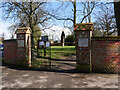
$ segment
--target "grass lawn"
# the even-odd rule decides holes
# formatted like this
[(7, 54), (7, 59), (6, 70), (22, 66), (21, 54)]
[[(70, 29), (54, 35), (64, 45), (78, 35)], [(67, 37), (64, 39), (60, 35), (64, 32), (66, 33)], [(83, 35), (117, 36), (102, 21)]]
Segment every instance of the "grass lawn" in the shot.
[[(59, 59), (63, 58), (67, 56), (74, 55), (76, 54), (75, 46), (63, 46), (65, 47), (59, 46), (51, 46), (51, 58)], [(44, 50), (42, 49), (43, 50), (39, 50), (39, 54), (40, 56), (44, 56)], [(49, 48), (45, 51), (47, 51), (47, 57), (50, 57), (50, 48)]]
[[(51, 46), (51, 58), (54, 59), (65, 59), (65, 57), (73, 56), (77, 55), (76, 54), (75, 46), (63, 46), (65, 47), (59, 46)], [(34, 67), (38, 67), (38, 68), (43, 66), (44, 68), (44, 65), (46, 69), (48, 65), (49, 68), (49, 62), (50, 60), (46, 58), (36, 58), (36, 61), (32, 61), (32, 66)], [(44, 49), (40, 49), (42, 50), (39, 50), (39, 56), (44, 56)], [(47, 57), (50, 57), (50, 48), (47, 48), (46, 51), (47, 51), (46, 54)], [(54, 61), (54, 64), (52, 61), (52, 65), (55, 65), (56, 63), (56, 61)]]

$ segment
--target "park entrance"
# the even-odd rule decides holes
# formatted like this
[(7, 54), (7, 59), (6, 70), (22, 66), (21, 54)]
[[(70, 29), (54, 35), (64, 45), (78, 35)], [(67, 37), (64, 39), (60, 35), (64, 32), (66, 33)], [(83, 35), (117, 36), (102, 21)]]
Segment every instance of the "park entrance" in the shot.
[[(76, 68), (76, 51), (75, 46), (65, 46), (63, 48), (59, 42), (56, 46), (56, 43), (52, 43), (49, 41), (47, 36), (42, 36), (42, 38), (41, 36), (42, 40), (38, 40), (37, 55), (36, 53), (37, 57), (36, 60), (44, 66), (45, 64), (45, 67), (48, 67), (55, 70), (63, 70), (67, 71), (72, 70)], [(64, 44), (66, 45), (66, 43)]]
[(38, 40), (38, 43), (36, 51), (36, 59), (31, 61), (31, 36), (30, 34), (32, 33), (30, 28), (29, 27), (19, 28), (16, 30), (17, 38), (18, 39), (12, 40), (5, 40), (4, 43), (4, 63), (9, 64), (15, 65), (23, 67), (33, 67), (41, 69), (46, 69), (62, 71), (74, 71), (76, 70), (80, 72), (99, 72), (118, 73), (118, 71), (120, 67), (120, 37), (92, 37), (92, 32), (94, 28), (93, 27), (93, 23), (87, 23), (83, 24), (77, 24), (74, 30), (75, 30), (75, 34), (76, 38), (75, 39), (76, 41), (75, 46), (71, 46), (65, 45), (63, 48), (60, 43), (57, 45), (53, 44), (49, 41), (47, 36), (43, 36), (42, 39), (43, 40)]
[(5, 40), (4, 43), (4, 62), (6, 65), (10, 65), (24, 67), (29, 67), (41, 69), (47, 70), (46, 69), (62, 71), (68, 71), (76, 68), (76, 51), (75, 46), (69, 46), (65, 44), (64, 48), (63, 46), (62, 48), (61, 44), (55, 44), (50, 42), (47, 36), (42, 36), (41, 40), (38, 40), (38, 44), (35, 50), (34, 55), (34, 60), (31, 60), (31, 55), (32, 57), (31, 50), (31, 33), (32, 33), (30, 28), (28, 27), (24, 27), (22, 28), (18, 28), (15, 33), (17, 34), (17, 39), (11, 40)]

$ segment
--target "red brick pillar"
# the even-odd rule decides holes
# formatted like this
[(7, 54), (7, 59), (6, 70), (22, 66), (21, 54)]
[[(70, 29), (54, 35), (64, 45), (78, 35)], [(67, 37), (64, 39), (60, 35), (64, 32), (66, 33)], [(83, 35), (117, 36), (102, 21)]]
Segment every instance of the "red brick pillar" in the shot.
[(91, 39), (93, 27), (93, 23), (84, 23), (80, 24), (77, 24), (75, 28), (74, 27), (76, 39), (76, 61), (77, 59), (76, 63), (76, 67), (79, 72), (90, 72), (91, 70)]
[(17, 34), (17, 64), (21, 66), (31, 66), (31, 29), (28, 27), (24, 27), (22, 28), (18, 28), (15, 33)]
[[(120, 75), (120, 41), (118, 44), (118, 61), (119, 59), (118, 64), (118, 72)], [(119, 74), (119, 78), (120, 80), (120, 76)]]

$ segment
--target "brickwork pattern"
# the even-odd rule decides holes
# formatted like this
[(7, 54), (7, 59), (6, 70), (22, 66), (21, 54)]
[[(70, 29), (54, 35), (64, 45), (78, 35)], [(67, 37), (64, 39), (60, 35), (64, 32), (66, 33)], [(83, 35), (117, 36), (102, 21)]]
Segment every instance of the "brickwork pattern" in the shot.
[(92, 40), (92, 47), (91, 45), (92, 49), (91, 57), (92, 61), (92, 71), (95, 72), (118, 72), (118, 68), (120, 61), (120, 40), (99, 40), (95, 39), (97, 40)]
[(31, 31), (29, 27), (24, 27), (22, 28), (18, 28), (15, 33), (17, 34), (17, 40), (5, 40), (4, 43), (4, 58), (5, 58), (4, 62), (8, 64), (12, 64), (25, 67), (27, 66), (31, 66), (31, 35), (30, 37)]
[(14, 64), (18, 61), (16, 60), (17, 56), (17, 41), (15, 40), (8, 40), (4, 42), (4, 61), (5, 63)]
[[(90, 38), (89, 40), (90, 34), (90, 32), (88, 31), (76, 31), (76, 54), (77, 64), (84, 64), (82, 63), (86, 64), (90, 64), (90, 44), (89, 46), (90, 42)], [(87, 38), (88, 40), (88, 46), (87, 47), (79, 46), (79, 38)], [(82, 33), (83, 32), (85, 33)]]
[[(24, 47), (18, 47), (17, 50), (17, 60), (23, 61), (27, 58), (25, 58), (26, 54), (25, 46), (25, 42), (24, 38), (25, 40), (25, 34), (17, 34), (17, 41), (20, 40), (24, 40), (24, 44)], [(17, 42), (17, 44), (18, 44), (18, 43)]]
[(90, 66), (91, 62), (90, 57), (90, 47), (91, 49), (90, 45), (91, 41), (90, 43), (91, 39), (90, 36), (91, 38), (91, 32), (93, 31), (87, 30), (75, 30), (76, 42), (76, 67), (79, 72), (91, 72), (91, 67)]

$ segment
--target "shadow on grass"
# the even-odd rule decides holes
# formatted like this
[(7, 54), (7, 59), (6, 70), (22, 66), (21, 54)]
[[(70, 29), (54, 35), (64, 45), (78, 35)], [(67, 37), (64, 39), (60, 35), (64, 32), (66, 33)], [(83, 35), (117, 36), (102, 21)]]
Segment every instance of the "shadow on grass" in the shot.
[(52, 61), (67, 61), (72, 62), (76, 62), (76, 60), (72, 60), (64, 59), (56, 59), (48, 57), (38, 56), (37, 57), (37, 58), (41, 58), (48, 59)]
[[(3, 64), (2, 66), (4, 66), (11, 69), (20, 70), (33, 71), (42, 71), (49, 72), (62, 73), (70, 73), (81, 74), (79, 73), (84, 74), (95, 74), (93, 73), (102, 74), (115, 74), (113, 73), (99, 72), (92, 72), (94, 73), (86, 72), (82, 72), (78, 71), (75, 67), (75, 69), (64, 70), (60, 70), (54, 69), (56, 70), (49, 68), (41, 68), (29, 67), (23, 68), (25, 67), (19, 67), (11, 65), (7, 65)], [(60, 66), (56, 67), (59, 68), (59, 67)]]
[[(41, 68), (29, 67), (23, 68), (25, 67), (19, 67), (11, 65), (2, 65), (4, 66), (11, 69), (20, 70), (33, 71), (43, 71), (50, 72), (63, 73), (77, 73), (76, 69), (64, 70), (58, 70), (54, 69), (56, 70), (49, 68)], [(59, 68), (59, 67), (58, 66), (58, 68)]]
[[(39, 68), (36, 68), (36, 67), (18, 67), (19, 66), (11, 65), (11, 64), (3, 64), (4, 67), (6, 67), (6, 68), (15, 69), (15, 70), (26, 70), (26, 71), (45, 71), (45, 72), (55, 72), (55, 73), (81, 73), (76, 70), (76, 68), (75, 69), (68, 69), (68, 70), (59, 69), (60, 66), (55, 67), (55, 69), (52, 69), (52, 68), (51, 69), (49, 65), (47, 65), (45, 67), (47, 67), (47, 68), (44, 68), (44, 67), (39, 67)], [(54, 66), (52, 65), (52, 67)], [(49, 68), (48, 68), (49, 67)]]

